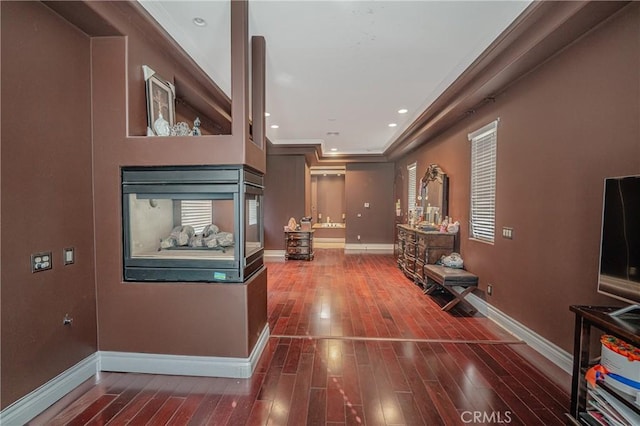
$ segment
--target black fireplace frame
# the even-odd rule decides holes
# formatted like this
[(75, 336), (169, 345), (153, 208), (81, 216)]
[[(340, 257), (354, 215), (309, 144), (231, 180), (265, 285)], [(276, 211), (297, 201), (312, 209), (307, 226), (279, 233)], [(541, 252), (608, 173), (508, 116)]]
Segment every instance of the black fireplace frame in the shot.
[[(121, 167), (122, 202), (123, 280), (129, 282), (204, 282), (243, 283), (264, 265), (264, 227), (262, 202), (258, 208), (258, 234), (262, 247), (247, 256), (245, 252), (245, 215), (249, 214), (245, 209), (246, 194), (264, 195), (264, 178), (262, 174), (244, 165), (221, 166), (204, 165), (200, 166), (125, 166)], [(228, 249), (234, 250), (233, 260), (207, 259), (137, 258), (132, 256), (130, 236), (129, 194), (138, 194), (172, 196), (182, 196), (189, 193), (189, 199), (232, 199), (234, 208), (234, 228), (235, 244)]]

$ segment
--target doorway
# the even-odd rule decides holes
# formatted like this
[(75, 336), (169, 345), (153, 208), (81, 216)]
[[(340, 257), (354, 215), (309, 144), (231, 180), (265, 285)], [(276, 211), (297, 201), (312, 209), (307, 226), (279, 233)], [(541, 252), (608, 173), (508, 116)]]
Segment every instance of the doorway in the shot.
[(311, 169), (311, 210), (314, 232), (314, 245), (319, 248), (344, 248), (346, 231), (345, 173), (344, 168), (328, 169)]

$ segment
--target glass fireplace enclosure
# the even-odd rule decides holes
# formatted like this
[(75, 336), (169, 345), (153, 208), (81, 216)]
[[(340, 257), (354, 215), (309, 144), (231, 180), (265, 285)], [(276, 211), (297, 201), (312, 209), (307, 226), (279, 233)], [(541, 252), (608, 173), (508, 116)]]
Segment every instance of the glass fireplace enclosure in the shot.
[(263, 266), (264, 237), (262, 201), (263, 193), (263, 176), (245, 166), (164, 166), (160, 167), (123, 167), (121, 171), (122, 179), (123, 248), (124, 281), (213, 282), (243, 282)]

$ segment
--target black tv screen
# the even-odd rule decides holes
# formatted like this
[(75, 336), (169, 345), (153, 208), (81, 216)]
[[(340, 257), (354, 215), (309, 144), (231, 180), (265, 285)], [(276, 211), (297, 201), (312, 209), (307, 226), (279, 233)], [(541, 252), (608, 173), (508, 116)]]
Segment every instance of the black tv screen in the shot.
[(633, 176), (610, 178), (605, 179), (601, 236), (599, 281), (598, 292), (635, 304), (640, 304), (640, 176)]

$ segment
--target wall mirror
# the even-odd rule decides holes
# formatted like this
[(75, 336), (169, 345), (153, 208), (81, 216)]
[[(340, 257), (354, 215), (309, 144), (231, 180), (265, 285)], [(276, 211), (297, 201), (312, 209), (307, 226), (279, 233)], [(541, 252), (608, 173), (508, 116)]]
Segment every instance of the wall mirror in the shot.
[(422, 220), (428, 224), (439, 225), (448, 214), (448, 178), (440, 166), (431, 163), (428, 167), (424, 175), (421, 179), (420, 192), (420, 203), (422, 207)]

